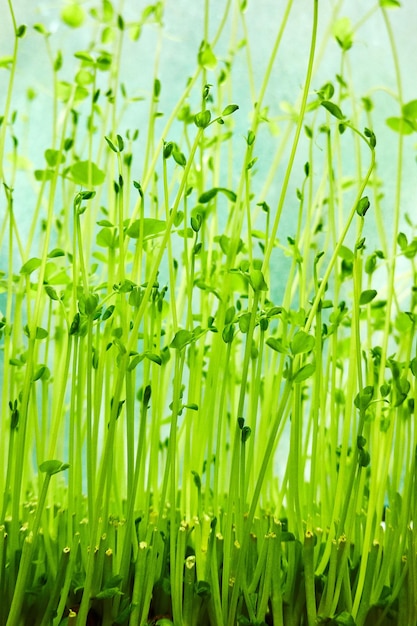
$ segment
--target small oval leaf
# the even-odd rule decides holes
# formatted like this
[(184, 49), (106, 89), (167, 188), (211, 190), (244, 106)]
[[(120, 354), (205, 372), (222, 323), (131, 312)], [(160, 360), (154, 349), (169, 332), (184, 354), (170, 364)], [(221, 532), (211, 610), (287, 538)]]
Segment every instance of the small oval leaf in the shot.
[(226, 106), (222, 112), (222, 116), (227, 116), (232, 114), (237, 110), (239, 109), (239, 106), (235, 104), (231, 104), (227, 106)]
[(193, 333), (187, 330), (181, 329), (175, 335), (169, 347), (180, 350), (184, 348), (187, 344), (191, 343), (193, 337)]
[(341, 110), (337, 105), (330, 101), (326, 100), (325, 100), (320, 103), (320, 104), (329, 111), (330, 114), (340, 120), (345, 120), (345, 116), (343, 114)]
[(98, 168), (98, 166), (93, 162), (91, 162), (87, 161), (79, 161), (75, 163), (70, 167), (70, 171), (75, 183), (83, 186), (87, 186), (91, 185), (96, 186), (101, 185), (105, 179), (105, 172)]
[(293, 375), (293, 379), (292, 379), (294, 383), (299, 383), (304, 381), (310, 377), (314, 374), (316, 368), (315, 363), (310, 363), (302, 367)]
[(34, 271), (39, 268), (42, 262), (40, 258), (34, 257), (30, 259), (25, 263), (24, 263), (20, 270), (20, 274), (24, 274), (29, 275)]
[(361, 306), (365, 305), (369, 303), (376, 297), (377, 293), (378, 292), (374, 289), (367, 289), (369, 290), (365, 290), (360, 294), (359, 305)]
[(62, 462), (58, 460), (49, 460), (44, 462), (39, 465), (39, 470), (44, 473), (48, 474), (50, 476), (65, 470), (69, 468), (69, 464)]
[(309, 352), (313, 349), (315, 344), (315, 340), (313, 336), (308, 334), (304, 331), (300, 329), (294, 336), (290, 343), (290, 347), (293, 355)]

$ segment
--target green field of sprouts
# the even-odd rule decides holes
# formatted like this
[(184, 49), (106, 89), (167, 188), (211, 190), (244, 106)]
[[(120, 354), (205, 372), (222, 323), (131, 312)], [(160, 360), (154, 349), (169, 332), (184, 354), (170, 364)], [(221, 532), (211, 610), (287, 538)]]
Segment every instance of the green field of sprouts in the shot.
[[(353, 626), (411, 626), (417, 623), (416, 451), (416, 288), (415, 139), (417, 108), (414, 77), (402, 72), (401, 27), (417, 15), (410, 3), (386, 0), (362, 4), (314, 0), (256, 3), (251, 0), (198, 1), (189, 20), (172, 1), (68, 0), (49, 5), (3, 0), (0, 64), (0, 346), (1, 350), (0, 463), (0, 626), (157, 626), (309, 626), (329, 624)], [(379, 66), (366, 67), (379, 45)]]

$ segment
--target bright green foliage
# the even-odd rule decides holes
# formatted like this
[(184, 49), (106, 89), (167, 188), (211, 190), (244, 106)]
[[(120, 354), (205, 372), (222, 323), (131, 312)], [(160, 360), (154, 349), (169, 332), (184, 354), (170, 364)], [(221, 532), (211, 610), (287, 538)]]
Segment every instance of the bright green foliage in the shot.
[(198, 63), (206, 69), (210, 70), (214, 70), (217, 64), (217, 60), (215, 55), (209, 43), (204, 41), (201, 44), (200, 49), (198, 55)]
[(290, 343), (291, 351), (294, 355), (309, 352), (314, 348), (315, 342), (314, 337), (308, 334), (301, 330), (296, 333)]
[(340, 120), (344, 120), (345, 118), (339, 106), (332, 102), (330, 101), (324, 100), (320, 102), (321, 105), (328, 110), (330, 114)]
[[(412, 209), (417, 121), (416, 84), (404, 73), (395, 41), (404, 36), (388, 9), (401, 6), (397, 0), (382, 0), (371, 5), (312, 0), (299, 20), (294, 1), (276, 2), (270, 15), (262, 2), (189, 2), (193, 23), (169, 21), (178, 8), (174, 0), (147, 3), (70, 0), (48, 4), (48, 24), (61, 20), (60, 29), (17, 24), (13, 1), (3, 6), (0, 69), (3, 87), (0, 116), (0, 460), (0, 626), (112, 626), (267, 626), (310, 626), (322, 624), (397, 626), (416, 624), (416, 409), (417, 375), (416, 218)], [(368, 67), (373, 32), (377, 32), (382, 74)], [(35, 23), (34, 2), (24, 7), (28, 24)], [(76, 36), (75, 54), (66, 54), (65, 41)], [(32, 72), (26, 45), (33, 46), (36, 70)], [(411, 10), (403, 4), (397, 18)], [(300, 33), (286, 31), (296, 22)], [(359, 84), (366, 67), (367, 85)]]
[(75, 183), (79, 185), (86, 186), (92, 185), (95, 186), (101, 185), (105, 179), (105, 173), (100, 169), (99, 169), (95, 163), (87, 161), (80, 161), (73, 164), (70, 169), (71, 174)]
[(34, 258), (30, 259), (24, 263), (20, 270), (20, 273), (23, 274), (29, 275), (30, 274), (34, 271), (39, 268), (42, 263), (42, 260), (38, 258), (34, 257)]
[(45, 473), (50, 476), (57, 473), (64, 471), (68, 469), (69, 465), (60, 461), (56, 460), (50, 460), (44, 462), (40, 464), (39, 469), (40, 471)]
[(342, 50), (345, 51), (349, 50), (352, 47), (354, 39), (354, 34), (352, 26), (350, 19), (346, 17), (342, 17), (336, 21), (333, 27), (333, 34)]
[(202, 128), (202, 129), (206, 128), (209, 124), (211, 119), (211, 114), (209, 110), (205, 110), (196, 114), (195, 119), (195, 123), (198, 128)]
[(83, 7), (79, 3), (75, 2), (71, 2), (63, 7), (61, 11), (61, 18), (66, 25), (72, 28), (76, 28), (80, 27), (83, 23), (85, 19), (85, 13)]

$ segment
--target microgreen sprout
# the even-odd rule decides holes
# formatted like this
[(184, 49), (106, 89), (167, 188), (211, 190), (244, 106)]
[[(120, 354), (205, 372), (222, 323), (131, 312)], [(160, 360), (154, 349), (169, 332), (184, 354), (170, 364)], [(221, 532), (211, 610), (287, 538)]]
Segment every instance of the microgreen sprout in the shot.
[[(201, 626), (403, 625), (417, 623), (416, 534), (416, 283), (417, 223), (406, 211), (413, 135), (417, 130), (417, 98), (405, 100), (397, 31), (390, 10), (401, 6), (397, 0), (381, 0), (353, 24), (340, 3), (308, 2), (298, 44), (303, 71), (290, 79), (293, 0), (273, 9), (245, 1), (205, 4), (190, 32), (170, 22), (174, 3), (166, 0), (137, 9), (111, 0), (58, 3), (56, 18), (63, 41), (48, 24), (20, 25), (18, 2), (6, 1), (1, 56), (0, 176), (1, 180), (0, 259), (1, 438), (0, 443), (0, 626), (128, 625)], [(358, 83), (373, 43), (366, 38), (376, 28), (387, 44), (380, 52), (389, 88), (367, 82), (364, 93)], [(25, 72), (29, 57), (39, 53), (45, 76)], [(269, 22), (281, 24), (270, 41)], [(258, 21), (267, 27), (260, 47)], [(35, 22), (28, 4), (27, 24)], [(407, 21), (409, 6), (398, 11)]]

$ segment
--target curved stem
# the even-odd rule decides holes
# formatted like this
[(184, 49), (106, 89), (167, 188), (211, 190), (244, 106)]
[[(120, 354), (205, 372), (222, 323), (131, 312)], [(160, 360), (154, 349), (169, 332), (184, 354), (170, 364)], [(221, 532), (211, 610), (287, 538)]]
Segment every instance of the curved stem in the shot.
[(291, 174), (293, 167), (299, 140), (304, 121), (313, 68), (316, 43), (318, 20), (318, 0), (314, 0), (313, 23), (308, 65), (305, 83), (303, 91), (299, 115), (294, 138), (283, 181), (281, 191), (271, 232), (267, 248), (266, 248), (261, 271), (265, 272), (268, 267), (279, 225), (283, 208), (287, 193)]

